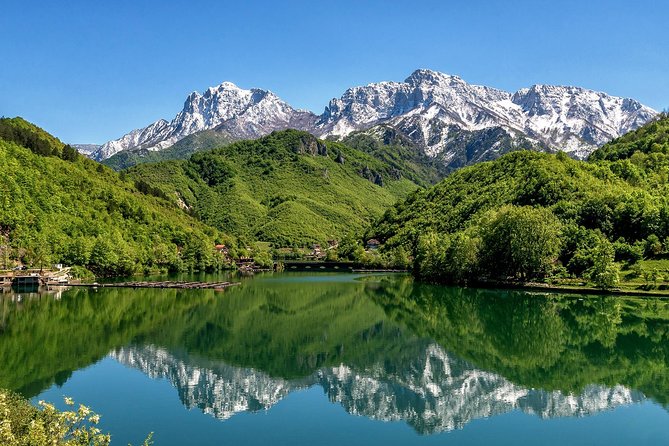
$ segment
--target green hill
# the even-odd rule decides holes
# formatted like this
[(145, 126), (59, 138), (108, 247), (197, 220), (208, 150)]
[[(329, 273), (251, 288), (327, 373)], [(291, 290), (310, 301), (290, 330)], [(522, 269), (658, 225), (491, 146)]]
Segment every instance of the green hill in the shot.
[(78, 157), (75, 149), (69, 145), (64, 144), (59, 140), (42, 129), (31, 123), (19, 117), (13, 118), (0, 118), (0, 139), (18, 144), (31, 150), (33, 153), (44, 156), (53, 156), (72, 161)]
[(213, 245), (227, 237), (192, 218), (170, 202), (140, 192), (132, 182), (127, 181), (111, 170), (74, 152), (69, 153), (66, 145), (37, 127), (19, 118), (0, 120), (0, 266), (10, 266), (18, 262), (39, 267), (55, 263), (84, 266), (101, 275), (123, 275), (150, 269), (211, 269), (221, 265), (222, 261), (214, 252)]
[(446, 164), (441, 161), (430, 158), (409, 139), (391, 126), (380, 125), (371, 129), (352, 133), (342, 140), (344, 144), (364, 152), (404, 172), (405, 176), (421, 186), (433, 185), (445, 176), (448, 172)]
[(659, 134), (666, 126), (659, 120), (594, 152), (591, 163), (572, 160), (563, 154), (553, 155), (525, 151), (510, 153), (494, 161), (481, 163), (456, 171), (431, 189), (419, 191), (386, 212), (366, 235), (385, 242), (385, 251), (401, 246), (411, 251), (415, 259), (415, 274), (426, 279), (450, 282), (461, 282), (491, 279), (522, 280), (552, 277), (581, 277), (605, 287), (616, 286), (619, 262), (633, 263), (639, 259), (663, 257), (669, 247), (669, 202), (667, 191), (669, 172), (669, 157), (661, 150), (628, 149), (632, 147), (648, 147), (647, 140), (667, 140)]
[(588, 158), (592, 161), (607, 160), (613, 161), (630, 158), (637, 152), (648, 155), (653, 154), (660, 154), (665, 155), (669, 154), (669, 114), (663, 112), (655, 120), (636, 130), (630, 132), (612, 141), (596, 151)]
[(417, 188), (416, 184), (405, 177), (414, 174), (401, 163), (392, 165), (360, 151), (339, 143), (319, 140), (305, 132), (287, 129), (256, 140), (238, 142), (210, 151), (196, 153), (186, 160), (137, 165), (126, 171), (141, 189), (178, 203), (204, 222), (226, 232), (253, 240), (272, 242), (279, 246), (300, 246), (340, 238), (352, 231), (361, 231), (374, 219), (379, 217), (387, 207)]

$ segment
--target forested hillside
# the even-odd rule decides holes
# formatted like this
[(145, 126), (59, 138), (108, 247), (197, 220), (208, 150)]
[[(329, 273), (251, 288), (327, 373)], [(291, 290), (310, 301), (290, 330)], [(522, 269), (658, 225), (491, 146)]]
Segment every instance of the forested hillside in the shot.
[(666, 117), (606, 145), (593, 154), (590, 162), (575, 161), (563, 154), (553, 155), (525, 151), (508, 154), (495, 161), (482, 163), (456, 171), (431, 189), (418, 191), (386, 212), (366, 235), (385, 241), (385, 251), (402, 247), (414, 254), (416, 275), (431, 280), (454, 282), (489, 280), (525, 280), (552, 277), (580, 277), (604, 287), (616, 286), (621, 265), (627, 267), (644, 258), (663, 258), (669, 249), (669, 159), (666, 134), (667, 122)]
[(404, 198), (418, 186), (408, 178), (425, 181), (402, 160), (391, 164), (339, 143), (319, 140), (304, 131), (286, 130), (255, 140), (241, 141), (210, 151), (195, 153), (187, 160), (142, 164), (127, 170), (128, 176), (136, 181), (141, 190), (172, 200), (206, 223), (226, 232), (250, 240), (271, 242), (280, 247), (301, 246), (341, 238), (350, 232), (360, 232), (400, 198)]
[(10, 267), (18, 263), (40, 267), (56, 263), (85, 267), (100, 275), (122, 275), (151, 270), (213, 269), (223, 265), (223, 258), (212, 249), (217, 242), (232, 244), (232, 239), (192, 218), (170, 202), (140, 192), (131, 181), (124, 179), (112, 170), (82, 156), (39, 128), (19, 118), (0, 119), (0, 267)]

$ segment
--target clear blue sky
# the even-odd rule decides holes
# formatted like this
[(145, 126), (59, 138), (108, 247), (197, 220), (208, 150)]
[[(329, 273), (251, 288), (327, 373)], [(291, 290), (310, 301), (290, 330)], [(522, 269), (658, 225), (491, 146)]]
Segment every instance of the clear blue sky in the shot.
[(4, 1), (0, 11), (0, 37), (3, 49), (0, 59), (0, 115), (25, 117), (70, 143), (101, 143), (161, 118), (171, 119), (180, 109), (187, 94), (229, 80), (244, 88), (257, 87), (270, 89), (292, 105), (320, 113), (331, 97), (340, 96), (347, 87), (385, 80), (404, 80), (415, 68), (429, 68), (461, 76), (465, 81), (511, 90), (538, 83), (576, 85), (636, 99), (658, 110), (669, 108), (669, 1), (590, 0), (570, 1), (519, 0), (363, 1), (140, 1)]

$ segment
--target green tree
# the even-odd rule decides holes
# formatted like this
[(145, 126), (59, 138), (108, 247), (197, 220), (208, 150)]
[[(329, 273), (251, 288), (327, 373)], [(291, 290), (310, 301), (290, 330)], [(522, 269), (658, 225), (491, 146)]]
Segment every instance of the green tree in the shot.
[(615, 251), (613, 245), (604, 237), (600, 237), (598, 243), (591, 252), (593, 265), (590, 269), (586, 271), (586, 275), (594, 282), (597, 287), (607, 289), (616, 287), (619, 282), (619, 266), (615, 262)]
[(364, 249), (361, 244), (359, 239), (352, 234), (348, 234), (347, 236), (343, 237), (339, 244), (337, 248), (337, 254), (340, 260), (344, 260), (359, 261), (363, 258), (364, 254)]
[(548, 274), (557, 259), (561, 243), (560, 238), (560, 222), (548, 209), (527, 207), (505, 206), (493, 215), (489, 222), (484, 225), (482, 243), (483, 264), (488, 272), (492, 275), (519, 276), (524, 280), (542, 277)]

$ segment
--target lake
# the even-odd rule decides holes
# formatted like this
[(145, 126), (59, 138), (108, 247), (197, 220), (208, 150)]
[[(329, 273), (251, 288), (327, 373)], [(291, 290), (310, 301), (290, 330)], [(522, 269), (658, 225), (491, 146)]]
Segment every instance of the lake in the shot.
[(112, 433), (112, 445), (138, 444), (152, 431), (156, 445), (323, 445), (491, 444), (594, 445), (669, 444), (669, 300), (474, 289), (417, 284), (405, 275), (379, 275), (286, 273), (258, 275), (224, 291), (99, 288), (74, 288), (60, 292), (0, 294), (0, 387), (16, 391), (31, 399), (52, 401), (63, 409), (62, 396), (69, 396), (102, 414), (101, 429)]

